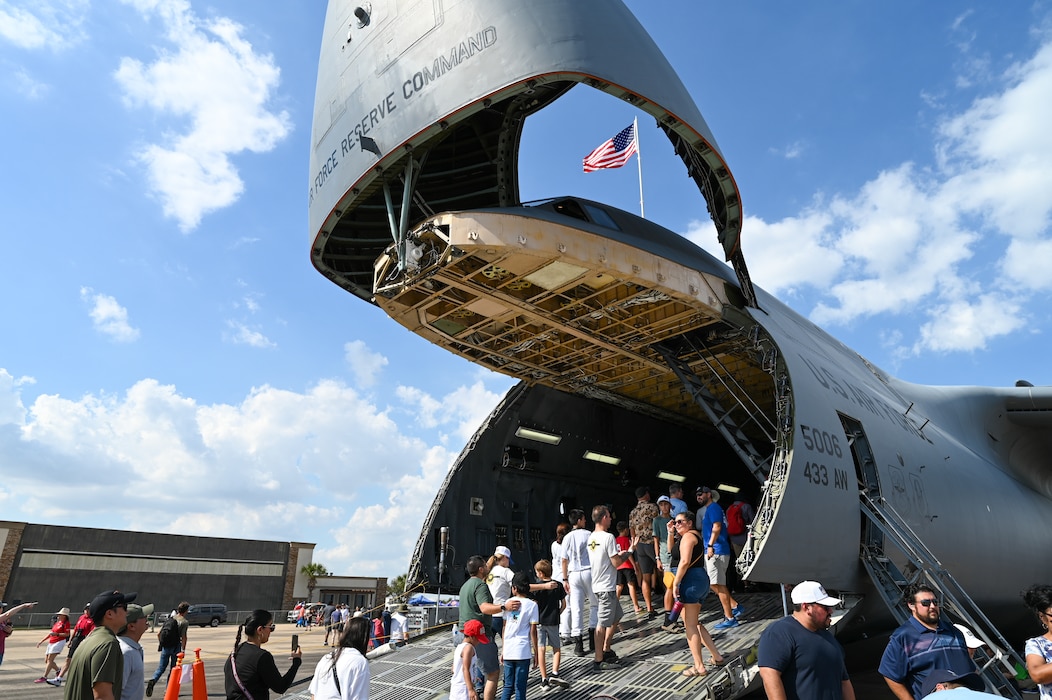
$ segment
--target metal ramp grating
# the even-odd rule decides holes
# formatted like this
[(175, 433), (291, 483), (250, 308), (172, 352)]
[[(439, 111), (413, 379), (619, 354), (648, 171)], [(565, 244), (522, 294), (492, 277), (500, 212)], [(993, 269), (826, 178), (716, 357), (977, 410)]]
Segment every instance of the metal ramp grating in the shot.
[[(556, 697), (560, 700), (592, 700), (600, 696), (610, 696), (619, 700), (732, 700), (756, 689), (759, 681), (754, 653), (760, 634), (784, 613), (778, 593), (748, 593), (736, 596), (746, 609), (742, 625), (730, 630), (712, 631), (712, 625), (723, 619), (715, 597), (710, 597), (703, 607), (700, 621), (710, 629), (720, 651), (729, 662), (723, 668), (711, 668), (704, 678), (686, 678), (679, 674), (692, 663), (684, 633), (667, 633), (660, 628), (661, 620), (649, 620), (628, 615), (622, 622), (622, 631), (614, 637), (613, 647), (623, 662), (621, 668), (592, 672), (592, 655), (577, 658), (570, 649), (564, 650), (560, 675), (571, 687), (555, 691), (543, 691), (538, 671), (531, 670), (527, 690), (527, 700)], [(447, 631), (413, 639), (407, 646), (370, 654), (370, 700), (442, 700), (448, 695), (453, 644)], [(296, 693), (284, 696), (284, 700), (308, 700), (307, 679)]]

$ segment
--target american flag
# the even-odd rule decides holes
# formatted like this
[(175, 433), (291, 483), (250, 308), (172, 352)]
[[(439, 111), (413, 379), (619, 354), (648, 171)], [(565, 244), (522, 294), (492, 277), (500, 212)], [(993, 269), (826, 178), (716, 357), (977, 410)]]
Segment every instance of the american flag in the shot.
[(583, 168), (585, 173), (606, 168), (620, 168), (638, 151), (638, 143), (635, 132), (634, 124), (631, 124), (611, 139), (603, 143), (583, 159)]

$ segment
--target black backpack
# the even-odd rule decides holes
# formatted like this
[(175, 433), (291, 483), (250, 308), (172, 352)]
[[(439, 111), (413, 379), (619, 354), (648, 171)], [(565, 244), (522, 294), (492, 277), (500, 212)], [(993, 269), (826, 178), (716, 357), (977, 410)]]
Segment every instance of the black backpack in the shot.
[(158, 634), (159, 644), (161, 648), (169, 649), (177, 647), (180, 643), (178, 622), (174, 616), (168, 618), (163, 625)]

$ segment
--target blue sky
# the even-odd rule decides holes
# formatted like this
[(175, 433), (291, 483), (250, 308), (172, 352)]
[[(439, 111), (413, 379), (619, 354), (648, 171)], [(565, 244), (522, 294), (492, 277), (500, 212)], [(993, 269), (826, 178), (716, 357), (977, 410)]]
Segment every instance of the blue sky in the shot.
[[(402, 573), (437, 486), (466, 440), (511, 383), (426, 344), (323, 278), (308, 263), (307, 196), (310, 121), (325, 3), (47, 0), (0, 2), (0, 107), (3, 113), (0, 257), (0, 517), (42, 523), (317, 542), (316, 560), (341, 573), (392, 576)], [(666, 53), (702, 110), (739, 184), (746, 218), (742, 246), (754, 280), (886, 370), (912, 382), (1008, 386), (1019, 378), (1046, 385), (1052, 257), (1052, 13), (1047, 2), (1002, 7), (981, 3), (728, 3), (628, 1)], [(636, 210), (636, 166), (584, 175), (580, 159), (639, 115), (647, 216), (714, 251), (717, 243), (703, 201), (651, 119), (604, 95), (580, 88), (527, 122), (520, 176), (524, 199), (574, 193)]]

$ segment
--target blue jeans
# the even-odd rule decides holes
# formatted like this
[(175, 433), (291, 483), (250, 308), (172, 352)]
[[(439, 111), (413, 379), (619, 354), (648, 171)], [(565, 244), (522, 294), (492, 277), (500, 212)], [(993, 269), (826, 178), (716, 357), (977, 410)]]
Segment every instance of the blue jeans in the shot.
[(160, 654), (160, 658), (158, 666), (151, 680), (156, 682), (165, 671), (168, 666), (174, 669), (177, 662), (177, 655), (182, 649), (178, 646), (170, 649), (166, 648), (162, 648)]
[(516, 660), (504, 659), (503, 690), (501, 700), (510, 700), (514, 691), (516, 700), (525, 700), (527, 682), (532, 659)]

